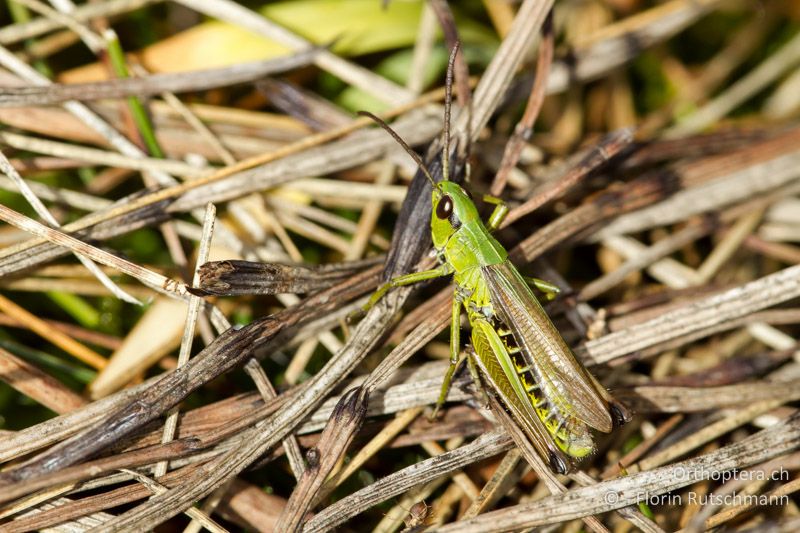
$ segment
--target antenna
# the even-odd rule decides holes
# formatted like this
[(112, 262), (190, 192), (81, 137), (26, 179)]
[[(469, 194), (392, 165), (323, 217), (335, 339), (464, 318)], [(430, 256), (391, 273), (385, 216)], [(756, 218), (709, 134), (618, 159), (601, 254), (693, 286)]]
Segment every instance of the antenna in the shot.
[(445, 97), (444, 134), (444, 141), (442, 162), (443, 178), (445, 181), (449, 181), (449, 169), (450, 137), (451, 107), (454, 65), (457, 54), (460, 48), (460, 44), (457, 40), (451, 51), (446, 72)]
[(367, 111), (358, 111), (358, 115), (367, 117), (371, 119), (384, 129), (388, 133), (392, 136), (395, 141), (403, 147), (408, 154), (412, 157), (434, 188), (437, 186), (431, 174), (423, 161), (419, 155), (409, 147), (407, 143), (383, 120), (377, 116)]

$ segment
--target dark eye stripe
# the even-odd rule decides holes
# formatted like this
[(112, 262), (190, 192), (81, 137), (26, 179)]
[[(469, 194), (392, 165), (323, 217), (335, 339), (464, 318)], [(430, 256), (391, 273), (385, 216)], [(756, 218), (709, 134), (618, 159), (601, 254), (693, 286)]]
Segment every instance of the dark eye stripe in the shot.
[(454, 229), (458, 229), (461, 225), (461, 222), (458, 218), (454, 212), (453, 212), (449, 218), (449, 221), (451, 225)]

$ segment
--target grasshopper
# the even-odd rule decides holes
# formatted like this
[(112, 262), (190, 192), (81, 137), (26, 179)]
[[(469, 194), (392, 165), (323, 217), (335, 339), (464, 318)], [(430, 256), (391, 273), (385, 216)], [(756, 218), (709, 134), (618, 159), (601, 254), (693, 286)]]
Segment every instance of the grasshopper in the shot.
[(595, 449), (590, 429), (608, 433), (614, 425), (628, 421), (630, 416), (625, 407), (616, 401), (579, 362), (532, 292), (529, 283), (552, 299), (558, 292), (558, 288), (542, 280), (523, 277), (508, 258), (508, 253), (492, 234), (502, 223), (508, 209), (501, 199), (488, 196), (483, 198), (496, 206), (484, 224), (470, 195), (448, 176), (450, 95), (454, 52), (451, 56), (445, 102), (445, 134), (442, 182), (435, 181), (419, 156), (380, 119), (366, 112), (396, 139), (416, 161), (432, 186), (431, 236), (440, 265), (436, 268), (395, 277), (377, 289), (365, 306), (365, 310), (371, 307), (391, 288), (451, 275), (455, 286), (452, 304), (450, 335), (450, 363), (434, 414), (445, 401), (451, 380), (459, 362), (460, 344), (460, 319), (463, 308), (471, 327), (472, 354), (467, 354), (467, 362), (477, 386), (481, 385), (478, 369), (521, 427), (540, 455), (555, 473), (568, 473), (573, 462), (590, 454)]

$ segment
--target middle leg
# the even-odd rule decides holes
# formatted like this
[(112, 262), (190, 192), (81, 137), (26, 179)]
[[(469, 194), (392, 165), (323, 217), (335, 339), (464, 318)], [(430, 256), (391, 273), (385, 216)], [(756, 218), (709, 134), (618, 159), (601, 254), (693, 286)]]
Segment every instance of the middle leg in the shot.
[(445, 375), (439, 397), (430, 419), (435, 419), (441, 407), (445, 403), (453, 376), (458, 366), (459, 361), (460, 343), (460, 317), (461, 313), (462, 299), (457, 288), (453, 297), (451, 311), (450, 344), (450, 365)]
[(487, 228), (492, 232), (498, 229), (507, 215), (509, 211), (508, 207), (502, 199), (491, 195), (484, 195), (482, 200), (495, 206), (487, 222)]
[(561, 291), (559, 287), (552, 283), (535, 277), (523, 276), (523, 279), (531, 286), (537, 289), (543, 293), (548, 301), (553, 300)]

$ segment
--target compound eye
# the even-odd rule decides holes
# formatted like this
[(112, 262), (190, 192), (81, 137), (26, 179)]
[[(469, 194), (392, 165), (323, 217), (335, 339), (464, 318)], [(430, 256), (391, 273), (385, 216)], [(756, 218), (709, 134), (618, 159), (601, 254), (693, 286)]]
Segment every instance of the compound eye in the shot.
[(436, 216), (440, 219), (444, 220), (449, 218), (453, 211), (453, 203), (452, 198), (448, 195), (444, 195), (438, 203), (436, 207)]

